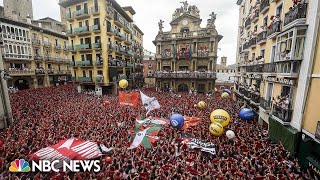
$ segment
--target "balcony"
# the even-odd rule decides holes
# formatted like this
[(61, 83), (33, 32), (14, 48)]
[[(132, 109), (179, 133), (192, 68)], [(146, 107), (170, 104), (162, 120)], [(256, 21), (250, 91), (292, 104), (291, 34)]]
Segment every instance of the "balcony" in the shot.
[(256, 64), (258, 65), (254, 65), (246, 66), (245, 68), (246, 72), (250, 72), (261, 73), (263, 72), (264, 64)]
[(43, 56), (40, 54), (34, 54), (34, 59), (35, 61), (39, 61), (43, 60)]
[(92, 77), (77, 77), (77, 81), (82, 82), (93, 82), (93, 81)]
[(252, 23), (256, 23), (259, 19), (259, 11), (257, 8), (254, 13), (254, 16), (252, 20)]
[(249, 101), (251, 98), (250, 92), (246, 89), (244, 89), (242, 90), (242, 94), (243, 94), (245, 99)]
[(54, 69), (50, 69), (48, 71), (47, 69), (47, 73), (50, 75), (53, 75), (54, 73)]
[(59, 70), (58, 69), (57, 74), (62, 75), (67, 73), (63, 70)]
[(43, 44), (44, 47), (49, 49), (50, 48), (52, 47), (52, 43), (44, 41)]
[(44, 58), (45, 61), (50, 62), (55, 62), (56, 59), (55, 58), (50, 56), (51, 55), (45, 55)]
[(89, 10), (86, 10), (82, 9), (80, 10), (74, 11), (73, 13), (73, 17), (78, 20), (90, 17), (90, 15)]
[(103, 66), (103, 62), (99, 59), (100, 60), (96, 60), (95, 65), (97, 66), (101, 66), (99, 67)]
[(266, 43), (267, 39), (267, 31), (264, 31), (260, 32), (257, 36), (257, 44), (260, 44), (258, 45), (265, 43)]
[(271, 39), (275, 38), (281, 31), (281, 27), (282, 25), (280, 19), (279, 21), (273, 22), (273, 23), (269, 25), (267, 32), (267, 37)]
[(273, 104), (272, 113), (272, 117), (276, 120), (280, 122), (281, 124), (286, 125), (290, 125), (293, 110), (290, 107), (289, 109), (290, 105), (284, 107), (279, 105)]
[(91, 49), (91, 45), (89, 44), (81, 44), (79, 45), (75, 45), (75, 47), (74, 47), (76, 51), (90, 51)]
[(97, 83), (103, 83), (104, 78), (103, 75), (97, 75), (97, 77), (95, 79)]
[(260, 13), (264, 14), (264, 13), (268, 11), (270, 6), (270, 0), (262, 0), (260, 6)]
[(101, 50), (101, 43), (93, 43), (92, 46), (93, 49), (96, 50)]
[(121, 67), (121, 68), (124, 67), (130, 67), (130, 64), (128, 62), (121, 60), (109, 59), (109, 67), (118, 67), (116, 68)]
[(67, 50), (71, 52), (75, 52), (76, 50), (74, 46), (67, 46)]
[(114, 15), (114, 11), (113, 7), (110, 3), (109, 4), (107, 0), (106, 2), (106, 16), (110, 21), (112, 19)]
[(134, 54), (132, 50), (127, 50), (125, 55), (128, 56), (133, 56)]
[(250, 97), (251, 100), (250, 103), (256, 105), (254, 106), (259, 106), (260, 104), (260, 94), (255, 92), (251, 92)]
[(22, 69), (8, 68), (10, 69), (6, 72), (8, 72), (10, 76), (30, 76), (35, 75), (35, 70), (31, 69), (26, 69), (28, 68), (21, 70)]
[(90, 61), (75, 61), (76, 66), (81, 67), (87, 67), (85, 66), (89, 67), (93, 66), (92, 62)]
[(255, 36), (253, 39), (252, 37), (249, 41), (249, 44), (250, 48), (255, 48), (257, 43), (257, 39)]
[(116, 31), (115, 38), (117, 40), (121, 41), (125, 40), (125, 38), (124, 34), (123, 34), (120, 32)]
[(269, 100), (267, 100), (262, 97), (260, 99), (260, 106), (263, 110), (264, 108), (264, 111), (268, 113), (269, 112), (270, 112), (272, 106), (272, 102)]
[(113, 44), (109, 44), (108, 49), (110, 51), (116, 51), (116, 46)]
[(250, 18), (247, 18), (245, 22), (245, 28), (248, 29), (251, 27), (251, 22)]
[(284, 30), (290, 29), (290, 28), (300, 24), (304, 24), (306, 23), (307, 7), (307, 3), (303, 3), (305, 4), (299, 4), (296, 6), (295, 6), (285, 14), (284, 23)]
[(249, 42), (247, 42), (243, 44), (243, 51), (248, 51), (248, 50), (250, 46)]
[(46, 74), (46, 70), (45, 70), (42, 68), (36, 68), (35, 72), (37, 76), (38, 75), (45, 75)]
[(216, 79), (216, 74), (213, 72), (188, 72), (184, 71), (168, 72), (158, 72), (160, 71), (156, 72), (153, 75), (154, 78), (168, 78), (185, 79)]
[(71, 74), (71, 70), (66, 70), (66, 74)]
[(75, 28), (73, 32), (75, 32), (73, 33), (79, 36), (83, 35), (87, 35), (91, 33), (89, 30), (89, 26), (82, 26), (84, 27)]
[(137, 69), (143, 69), (144, 65), (143, 67), (143, 64), (139, 63), (134, 63), (134, 67)]
[(95, 33), (100, 32), (100, 25), (98, 24), (91, 26), (91, 31)]
[(95, 15), (99, 15), (100, 13), (100, 7), (98, 6), (93, 6), (95, 7), (91, 7), (91, 14), (95, 16)]
[(31, 61), (32, 59), (32, 55), (30, 54), (31, 55), (21, 54), (13, 54), (5, 53), (3, 57), (4, 57), (4, 60), (22, 60)]
[(37, 38), (32, 38), (32, 45), (35, 46), (40, 46), (41, 44), (41, 40), (40, 40)]
[(67, 21), (73, 21), (74, 19), (74, 18), (71, 13), (66, 13), (65, 16)]
[(108, 26), (107, 29), (107, 34), (111, 36), (111, 35), (115, 35), (116, 33), (116, 31), (114, 27), (112, 26)]
[(69, 37), (74, 37), (75, 35), (74, 31), (70, 29), (69, 28), (66, 32), (66, 35)]
[(54, 46), (54, 47), (56, 51), (60, 51), (61, 49), (61, 45), (57, 44)]
[(198, 50), (197, 57), (204, 58), (210, 57), (209, 56), (209, 52), (199, 52)]

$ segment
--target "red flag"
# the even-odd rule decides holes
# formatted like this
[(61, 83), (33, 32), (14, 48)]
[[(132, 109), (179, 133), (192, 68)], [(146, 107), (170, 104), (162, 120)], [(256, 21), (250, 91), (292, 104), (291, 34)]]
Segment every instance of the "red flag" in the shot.
[(197, 125), (201, 120), (200, 118), (196, 117), (192, 117), (184, 116), (184, 121), (185, 119), (184, 123), (184, 127), (183, 125), (182, 129), (185, 130), (190, 127)]
[(85, 160), (94, 159), (98, 157), (103, 155), (99, 148), (98, 144), (94, 142), (88, 141), (83, 140), (74, 138), (69, 138), (71, 139), (63, 140), (59, 141), (58, 144), (56, 144), (52, 146), (41, 149), (35, 153), (30, 155), (33, 159), (38, 160), (43, 160), (41, 159), (48, 160)]
[(128, 93), (122, 92), (120, 90), (119, 95), (119, 99), (120, 105), (136, 106), (138, 105), (139, 99), (139, 95), (141, 95), (137, 92), (132, 93)]

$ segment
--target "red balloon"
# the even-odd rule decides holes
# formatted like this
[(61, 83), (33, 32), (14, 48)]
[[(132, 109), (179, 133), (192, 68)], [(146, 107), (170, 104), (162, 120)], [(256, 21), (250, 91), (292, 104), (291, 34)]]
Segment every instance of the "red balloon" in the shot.
[(106, 157), (105, 159), (106, 163), (110, 163), (111, 161), (111, 157)]

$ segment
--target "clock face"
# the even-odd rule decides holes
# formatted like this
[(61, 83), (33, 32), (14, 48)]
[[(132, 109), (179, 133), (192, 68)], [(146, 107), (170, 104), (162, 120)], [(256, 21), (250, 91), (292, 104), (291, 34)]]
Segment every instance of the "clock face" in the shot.
[(186, 26), (187, 24), (188, 26), (188, 21), (189, 20), (185, 19), (182, 21), (182, 25)]

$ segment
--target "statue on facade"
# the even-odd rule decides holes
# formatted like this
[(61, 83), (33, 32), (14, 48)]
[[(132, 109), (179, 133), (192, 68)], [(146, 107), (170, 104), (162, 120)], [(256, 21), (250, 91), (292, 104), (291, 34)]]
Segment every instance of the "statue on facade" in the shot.
[(183, 1), (185, 2), (179, 2), (183, 4), (183, 12), (188, 12), (188, 5), (187, 1)]
[(200, 17), (200, 13), (199, 15), (200, 12), (196, 6), (194, 5), (192, 6), (191, 7), (191, 13), (193, 16)]
[(207, 24), (208, 22), (207, 26), (210, 27), (214, 28), (215, 26), (216, 15), (213, 11), (211, 15), (210, 13), (210, 17), (212, 18), (208, 19)]
[(163, 23), (164, 21), (160, 19), (160, 22), (158, 23), (159, 29), (159, 33), (162, 33), (163, 32), (162, 28), (163, 30)]

